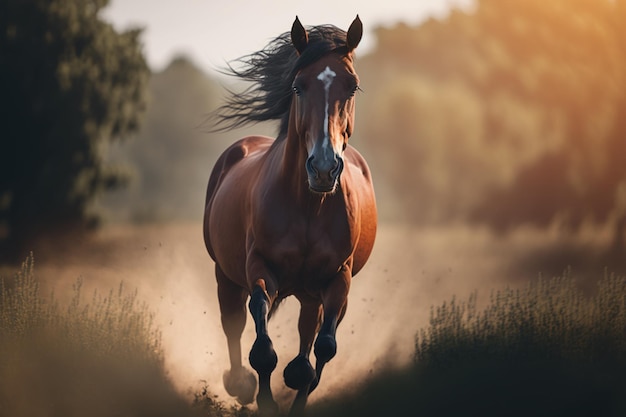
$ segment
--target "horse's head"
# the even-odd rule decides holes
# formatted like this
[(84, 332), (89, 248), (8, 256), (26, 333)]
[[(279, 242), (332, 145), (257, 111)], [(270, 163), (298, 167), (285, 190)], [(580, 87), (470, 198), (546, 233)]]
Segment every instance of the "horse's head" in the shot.
[[(297, 133), (306, 149), (307, 157), (305, 165), (310, 189), (318, 193), (332, 193), (336, 189), (339, 178), (344, 166), (343, 154), (354, 126), (355, 94), (359, 88), (359, 80), (353, 66), (353, 52), (362, 38), (362, 24), (358, 15), (348, 30), (345, 41), (345, 47), (335, 48), (314, 61), (306, 64), (296, 74), (293, 83), (292, 121)], [(291, 39), (299, 55), (303, 57), (308, 52), (306, 48), (315, 48), (310, 44), (307, 32), (297, 17), (291, 30)]]

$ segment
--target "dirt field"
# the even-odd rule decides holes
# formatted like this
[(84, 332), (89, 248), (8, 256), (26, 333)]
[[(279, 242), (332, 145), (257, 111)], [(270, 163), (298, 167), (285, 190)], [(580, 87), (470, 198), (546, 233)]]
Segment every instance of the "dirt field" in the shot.
[[(485, 230), (460, 227), (441, 229), (415, 229), (387, 225), (380, 228), (376, 245), (369, 263), (353, 282), (347, 315), (338, 332), (338, 355), (328, 364), (319, 388), (311, 397), (311, 402), (318, 401), (339, 390), (349, 389), (353, 381), (362, 379), (382, 367), (398, 366), (412, 359), (416, 331), (428, 323), (430, 308), (454, 296), (465, 298), (474, 290), (479, 290), (479, 299), (487, 300), (491, 289), (506, 285), (519, 285), (543, 272), (547, 276), (558, 274), (569, 265), (576, 271), (599, 266), (578, 255), (590, 245), (602, 244), (607, 238), (602, 233), (566, 240), (555, 232), (535, 232), (521, 230), (504, 238), (497, 238)], [(90, 239), (73, 242), (66, 251), (55, 245), (35, 253), (36, 273), (48, 289), (52, 287), (58, 297), (70, 292), (77, 278), (82, 277), (87, 298), (92, 290), (105, 291), (117, 288), (122, 280), (128, 289), (138, 289), (140, 299), (148, 303), (162, 332), (168, 370), (177, 387), (184, 392), (196, 392), (205, 384), (220, 400), (231, 403), (222, 386), (221, 377), (228, 364), (225, 339), (220, 326), (212, 263), (204, 248), (200, 223), (143, 227), (109, 227)], [(279, 364), (273, 378), (274, 391), (279, 399), (287, 403), (294, 393), (283, 386), (282, 369), (297, 354), (297, 300), (288, 298), (270, 324), (270, 332), (279, 356)], [(254, 339), (252, 323), (249, 319), (243, 338), (244, 353), (248, 351)]]

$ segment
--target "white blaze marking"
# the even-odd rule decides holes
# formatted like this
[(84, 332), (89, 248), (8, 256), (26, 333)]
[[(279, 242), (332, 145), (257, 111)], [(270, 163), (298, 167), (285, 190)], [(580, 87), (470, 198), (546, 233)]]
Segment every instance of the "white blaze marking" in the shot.
[(322, 144), (323, 148), (327, 148), (329, 143), (329, 133), (328, 129), (329, 117), (329, 91), (335, 77), (336, 77), (336, 73), (327, 66), (324, 71), (320, 73), (317, 77), (324, 85), (326, 102), (325, 107), (324, 132), (324, 140)]

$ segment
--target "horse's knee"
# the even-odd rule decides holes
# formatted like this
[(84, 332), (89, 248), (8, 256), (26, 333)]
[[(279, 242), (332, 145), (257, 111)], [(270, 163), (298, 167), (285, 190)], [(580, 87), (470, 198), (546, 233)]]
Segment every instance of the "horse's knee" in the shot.
[(325, 334), (320, 334), (317, 338), (314, 347), (314, 352), (316, 357), (319, 362), (325, 363), (331, 360), (335, 356), (337, 349), (337, 345), (335, 337), (331, 335)]
[(255, 341), (250, 352), (249, 359), (250, 364), (259, 374), (270, 373), (276, 368), (277, 362), (277, 356), (270, 338), (266, 335), (258, 335)]
[(306, 389), (314, 381), (316, 374), (309, 360), (303, 355), (299, 355), (289, 363), (285, 369), (283, 374), (285, 383), (288, 387), (296, 390)]

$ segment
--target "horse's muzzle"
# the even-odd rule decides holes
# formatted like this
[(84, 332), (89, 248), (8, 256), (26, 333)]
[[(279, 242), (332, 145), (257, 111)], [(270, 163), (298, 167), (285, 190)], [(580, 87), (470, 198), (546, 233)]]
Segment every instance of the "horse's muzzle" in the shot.
[(317, 158), (313, 155), (306, 160), (306, 168), (310, 190), (316, 193), (331, 193), (335, 191), (339, 178), (344, 166), (343, 158), (334, 154), (332, 158)]

